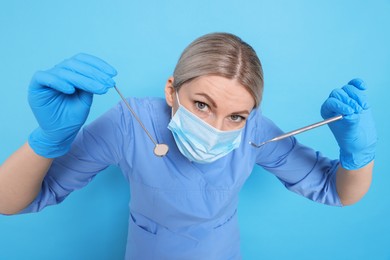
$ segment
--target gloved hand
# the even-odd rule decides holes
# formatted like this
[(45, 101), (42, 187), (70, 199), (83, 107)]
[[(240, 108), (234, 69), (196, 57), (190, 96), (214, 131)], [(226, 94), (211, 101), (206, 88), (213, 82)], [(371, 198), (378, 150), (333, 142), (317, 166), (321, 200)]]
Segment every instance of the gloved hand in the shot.
[(366, 87), (364, 83), (361, 79), (354, 79), (340, 89), (336, 89), (332, 91), (329, 97), (324, 103), (321, 108), (321, 114), (324, 119), (342, 114), (344, 119), (328, 124), (335, 137), (340, 148), (340, 162), (343, 168), (350, 170), (358, 169), (366, 165), (374, 159), (375, 155), (375, 150), (377, 139), (376, 129), (369, 105), (368, 105), (365, 93)]
[(86, 120), (93, 100), (93, 94), (103, 94), (107, 92), (109, 88), (114, 87), (115, 83), (112, 78), (117, 74), (115, 69), (102, 60), (93, 56), (85, 54), (79, 54), (65, 61), (46, 71), (38, 71), (33, 77), (30, 84), (28, 92), (28, 100), (31, 108), (40, 126), (31, 133), (28, 141), (31, 148), (38, 154), (44, 157), (51, 158), (57, 157), (63, 155), (69, 151), (71, 145), (79, 130)]

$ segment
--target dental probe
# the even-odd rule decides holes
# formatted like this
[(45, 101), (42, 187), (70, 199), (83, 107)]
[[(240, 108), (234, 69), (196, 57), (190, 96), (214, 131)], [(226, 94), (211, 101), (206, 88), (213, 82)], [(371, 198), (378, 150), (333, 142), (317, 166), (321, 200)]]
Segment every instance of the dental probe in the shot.
[(127, 107), (134, 117), (138, 122), (146, 133), (155, 146), (154, 151), (153, 151), (156, 156), (161, 157), (165, 156), (168, 153), (169, 149), (168, 145), (164, 144), (158, 144), (154, 139), (146, 128), (138, 117), (125, 98), (116, 86), (114, 86), (115, 89)]
[(258, 148), (268, 143), (281, 140), (288, 137), (307, 131), (326, 124), (342, 119), (343, 117), (342, 115), (338, 115), (316, 123), (297, 129), (281, 135), (267, 141), (263, 142), (259, 144), (256, 144), (252, 142), (250, 142), (248, 143), (255, 147)]

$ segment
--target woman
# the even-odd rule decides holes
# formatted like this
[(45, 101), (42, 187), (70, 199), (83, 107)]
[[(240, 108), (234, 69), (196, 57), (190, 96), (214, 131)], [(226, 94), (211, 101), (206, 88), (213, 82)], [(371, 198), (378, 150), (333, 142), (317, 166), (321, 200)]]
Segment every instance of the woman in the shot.
[(46, 206), (59, 203), (71, 192), (88, 184), (97, 173), (113, 164), (120, 167), (130, 186), (131, 198), (126, 259), (240, 259), (239, 233), (237, 215), (238, 194), (256, 163), (272, 173), (289, 189), (317, 202), (338, 206), (349, 205), (359, 200), (368, 190), (371, 180), (376, 141), (375, 127), (364, 94), (365, 84), (356, 78), (340, 89), (334, 90), (322, 106), (321, 112), (324, 119), (341, 113), (345, 118), (329, 125), (340, 147), (340, 160), (332, 160), (290, 138), (255, 148), (249, 142), (260, 143), (283, 133), (260, 111), (263, 85), (262, 67), (255, 51), (238, 37), (225, 33), (213, 33), (198, 38), (185, 49), (179, 60), (172, 77), (168, 79), (165, 88), (165, 101), (159, 98), (127, 99), (157, 143), (167, 143), (170, 149), (166, 157), (157, 157), (152, 153), (154, 145), (122, 102), (80, 131), (89, 111), (93, 94), (103, 94), (114, 86), (115, 69), (100, 59), (86, 54), (80, 54), (62, 62), (50, 70), (35, 73), (29, 88), (29, 102), (40, 126), (30, 135), (28, 142), (7, 160), (0, 168), (0, 212), (4, 214), (22, 213), (39, 211)]

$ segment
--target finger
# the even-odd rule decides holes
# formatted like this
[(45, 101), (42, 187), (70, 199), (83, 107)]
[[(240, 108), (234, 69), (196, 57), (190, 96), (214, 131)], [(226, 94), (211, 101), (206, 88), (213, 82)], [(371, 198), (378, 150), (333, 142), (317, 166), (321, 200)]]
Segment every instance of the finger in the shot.
[(367, 102), (367, 98), (363, 91), (357, 88), (353, 85), (344, 85), (342, 89), (347, 93), (349, 97), (356, 101), (363, 109), (368, 109), (369, 107), (368, 103)]
[(340, 115), (347, 116), (355, 113), (355, 111), (348, 105), (336, 98), (332, 97), (329, 97), (324, 103), (321, 108), (321, 114), (324, 119), (326, 119), (333, 116)]
[(330, 96), (339, 100), (345, 104), (351, 107), (354, 111), (354, 112), (358, 113), (363, 110), (362, 108), (354, 99), (350, 98), (348, 94), (342, 89), (336, 89), (331, 92)]
[(63, 93), (66, 94), (73, 94), (75, 90), (74, 86), (67, 81), (57, 76), (47, 72), (41, 71), (39, 71), (34, 74), (30, 86), (32, 91), (43, 88), (41, 87), (43, 86), (48, 87)]
[(56, 66), (56, 67), (65, 69), (78, 73), (82, 75), (99, 81), (104, 84), (115, 85), (115, 84), (114, 80), (110, 77), (112, 76), (99, 69), (90, 65), (90, 64), (80, 61), (76, 59), (68, 59), (57, 65)]
[(356, 78), (348, 82), (348, 85), (352, 85), (361, 90), (366, 90), (367, 88), (366, 84), (365, 83), (362, 79)]
[(80, 100), (82, 100), (87, 106), (91, 106), (93, 99), (93, 94), (92, 94), (88, 92), (83, 90), (79, 90), (78, 93)]
[(61, 68), (57, 67), (52, 69), (51, 70), (47, 72), (50, 73), (66, 81), (70, 84), (75, 88), (81, 89), (94, 94), (103, 94), (107, 92), (109, 88), (115, 87), (113, 83), (103, 83), (80, 74)]
[(91, 55), (83, 53), (80, 53), (72, 57), (75, 59), (88, 64), (104, 72), (112, 77), (117, 75), (117, 71), (110, 65), (106, 62), (101, 59)]

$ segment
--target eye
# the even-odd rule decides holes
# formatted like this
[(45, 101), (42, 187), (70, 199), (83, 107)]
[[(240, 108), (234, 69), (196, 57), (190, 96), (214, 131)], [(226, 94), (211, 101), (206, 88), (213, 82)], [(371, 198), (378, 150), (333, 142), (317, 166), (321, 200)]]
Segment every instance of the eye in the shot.
[(208, 112), (209, 110), (209, 106), (205, 103), (199, 101), (195, 101), (195, 105), (196, 109), (197, 109), (202, 112)]
[(240, 123), (246, 120), (246, 118), (242, 116), (238, 115), (231, 115), (230, 118), (230, 120), (236, 123)]

